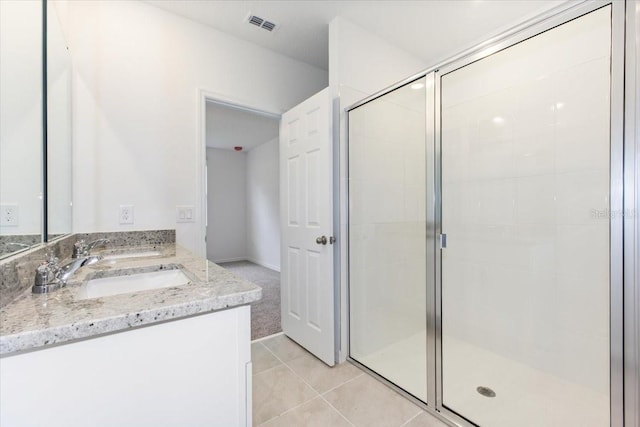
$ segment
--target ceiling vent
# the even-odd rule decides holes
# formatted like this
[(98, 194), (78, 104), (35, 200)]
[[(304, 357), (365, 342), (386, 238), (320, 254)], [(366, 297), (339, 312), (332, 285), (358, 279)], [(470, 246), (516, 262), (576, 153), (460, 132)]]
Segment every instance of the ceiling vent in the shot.
[(265, 19), (250, 13), (247, 18), (247, 23), (254, 25), (270, 32), (275, 32), (277, 25), (273, 22), (266, 20)]

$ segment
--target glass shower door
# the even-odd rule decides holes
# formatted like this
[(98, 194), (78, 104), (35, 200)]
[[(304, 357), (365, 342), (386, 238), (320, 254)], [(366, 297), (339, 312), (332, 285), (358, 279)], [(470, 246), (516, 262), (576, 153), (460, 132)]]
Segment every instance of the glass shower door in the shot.
[(611, 6), (607, 6), (441, 76), (441, 224), (448, 241), (441, 254), (442, 330), (442, 405), (465, 419), (482, 426), (609, 426), (610, 338), (609, 262)]
[(427, 334), (426, 289), (427, 257), (425, 197), (426, 191), (425, 143), (426, 139), (426, 87), (427, 79), (423, 77), (349, 111), (349, 150), (348, 154), (349, 196), (349, 279), (350, 357), (423, 401), (427, 401)]

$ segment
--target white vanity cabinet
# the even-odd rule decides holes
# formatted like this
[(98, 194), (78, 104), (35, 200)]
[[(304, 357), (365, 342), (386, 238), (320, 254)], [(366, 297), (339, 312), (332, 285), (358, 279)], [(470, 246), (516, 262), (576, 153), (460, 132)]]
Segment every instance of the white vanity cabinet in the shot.
[(6, 356), (0, 359), (0, 426), (5, 427), (42, 426), (53, 427), (176, 426), (219, 426), (251, 426), (250, 308), (245, 305), (229, 309), (173, 320), (82, 340)]

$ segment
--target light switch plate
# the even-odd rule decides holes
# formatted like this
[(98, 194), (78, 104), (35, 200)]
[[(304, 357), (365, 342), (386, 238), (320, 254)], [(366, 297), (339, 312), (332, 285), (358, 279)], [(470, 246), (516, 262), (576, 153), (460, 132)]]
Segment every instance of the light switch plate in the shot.
[(176, 222), (181, 223), (190, 223), (195, 222), (195, 210), (194, 206), (190, 205), (178, 205), (176, 208)]

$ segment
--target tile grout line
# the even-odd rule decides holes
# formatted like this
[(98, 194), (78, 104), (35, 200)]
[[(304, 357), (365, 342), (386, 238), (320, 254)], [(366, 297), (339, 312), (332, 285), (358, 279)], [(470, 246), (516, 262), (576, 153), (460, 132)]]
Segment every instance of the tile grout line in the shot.
[[(264, 373), (269, 372), (273, 370), (282, 366), (283, 366), (283, 363), (280, 362), (278, 365), (265, 369), (259, 372), (253, 373), (252, 371), (252, 375), (255, 376), (260, 375)], [(0, 0), (1, 1), (3, 0)]]
[[(322, 393), (318, 392), (314, 387), (298, 374), (284, 361), (279, 357), (267, 346), (261, 343), (283, 366), (284, 364), (291, 372), (318, 395), (294, 407), (287, 410), (279, 415), (268, 420), (259, 425), (261, 425), (294, 410), (316, 398), (319, 397), (332, 409), (336, 412), (350, 425), (356, 427), (353, 423), (323, 396), (328, 393), (365, 375), (365, 372), (357, 368), (360, 372), (358, 375)], [(424, 411), (418, 407), (418, 412), (413, 416), (398, 427), (403, 427), (416, 418)], [(281, 364), (277, 366), (261, 372), (260, 373), (268, 371), (281, 366)], [(299, 346), (297, 343), (292, 343), (301, 348), (303, 351), (308, 352), (307, 350)]]
[(327, 405), (337, 413), (350, 425), (355, 427), (355, 424), (354, 424), (343, 414), (333, 405), (322, 395), (320, 395), (320, 397), (323, 401), (327, 403)]
[[(310, 384), (303, 378), (298, 374), (285, 362), (283, 362), (288, 369), (304, 383), (319, 395), (317, 396), (322, 400), (341, 417), (350, 425), (355, 427), (355, 425), (349, 420), (336, 408), (320, 393)], [(340, 385), (334, 388), (339, 387), (345, 383)]]
[[(288, 364), (288, 363), (279, 358), (279, 357), (266, 346), (263, 346), (273, 354), (275, 358), (288, 368), (299, 378), (314, 391), (321, 396), (334, 390), (342, 386), (343, 385), (353, 381), (363, 375), (365, 373), (362, 371), (357, 375), (355, 377), (341, 383), (323, 392), (320, 392), (317, 390), (303, 378), (292, 369)], [(307, 350), (302, 349), (306, 352)], [(274, 368), (269, 368), (272, 369)]]
[(419, 416), (420, 416), (423, 411), (424, 410), (420, 410), (416, 415), (412, 417), (402, 424), (401, 423), (400, 427), (403, 427), (407, 425), (412, 421), (418, 417)]
[[(350, 425), (355, 427), (355, 425), (348, 419), (336, 408), (320, 393), (303, 378), (299, 375), (285, 362), (281, 359), (272, 351), (267, 346), (263, 344), (266, 349), (268, 350), (296, 376), (312, 390), (317, 393), (317, 397), (319, 397), (332, 409)], [(361, 372), (361, 374), (325, 392), (325, 394), (339, 387), (360, 377), (365, 372)], [(314, 399), (314, 398), (300, 404), (296, 408)], [(279, 415), (286, 414), (289, 410)], [(291, 410), (295, 409), (295, 408), (291, 408)]]
[[(263, 370), (259, 372), (253, 372), (252, 370), (252, 375), (254, 376), (262, 374), (262, 373), (270, 371), (282, 365), (283, 363), (280, 359), (275, 356), (265, 345), (259, 342), (254, 343), (260, 345), (269, 353), (273, 355), (279, 363), (279, 364), (269, 368)], [(253, 355), (252, 353), (251, 357), (252, 363), (253, 361)]]
[(282, 364), (278, 366), (284, 366), (298, 378), (304, 382), (312, 391), (316, 393), (316, 396), (312, 397), (312, 398), (305, 401), (296, 406), (286, 410), (275, 417), (271, 418), (272, 419), (267, 420), (260, 424), (261, 425), (272, 420), (281, 416), (309, 402), (317, 397), (320, 397), (320, 393), (319, 393), (305, 381), (279, 357), (266, 345), (262, 344), (262, 345)]
[[(292, 411), (319, 397), (333, 410), (350, 425), (355, 427), (355, 425), (337, 408), (326, 399), (325, 395), (347, 384), (356, 380), (366, 373), (354, 365), (353, 366), (361, 372), (354, 377), (335, 386), (321, 393), (317, 390), (289, 366), (289, 364), (276, 355), (275, 352), (261, 342), (259, 343), (265, 348), (283, 365), (312, 390), (318, 395), (310, 399), (297, 405), (270, 419), (259, 425), (261, 425), (275, 419)], [(403, 427), (405, 426), (418, 417), (425, 411), (421, 408), (417, 407), (418, 411), (417, 413), (399, 426), (399, 427)], [(303, 351), (308, 352), (308, 351), (296, 343), (292, 341), (293, 344), (301, 348)], [(282, 365), (278, 365), (261, 372), (260, 373), (274, 369)], [(279, 335), (284, 335), (284, 332), (270, 337), (271, 338), (275, 338)], [(309, 355), (313, 357), (313, 353)], [(405, 397), (398, 393), (401, 397)], [(296, 359), (295, 356), (292, 360)]]
[(320, 396), (318, 395), (309, 400), (299, 404), (291, 408), (286, 410), (280, 414), (258, 425), (257, 427), (259, 427), (271, 421), (281, 417), (289, 413), (314, 400)]
[(338, 385), (333, 387), (322, 393), (321, 394), (323, 395), (328, 393), (338, 388), (355, 380), (359, 378), (363, 375), (364, 375), (364, 372), (360, 372), (359, 374), (352, 378)]
[[(333, 408), (342, 415), (342, 413), (336, 408), (327, 400), (323, 397), (328, 393), (353, 381), (354, 381), (364, 375), (365, 375), (365, 372), (361, 370), (356, 366), (356, 368), (360, 370), (360, 374), (353, 378), (321, 394), (321, 397)], [(406, 421), (399, 426), (400, 427), (406, 426), (408, 423), (420, 415), (424, 410), (417, 406), (418, 411), (416, 414)], [(349, 423), (353, 425), (344, 415), (343, 416)], [(406, 398), (398, 393), (399, 396), (405, 399)], [(395, 392), (394, 390), (390, 389), (391, 391)]]

